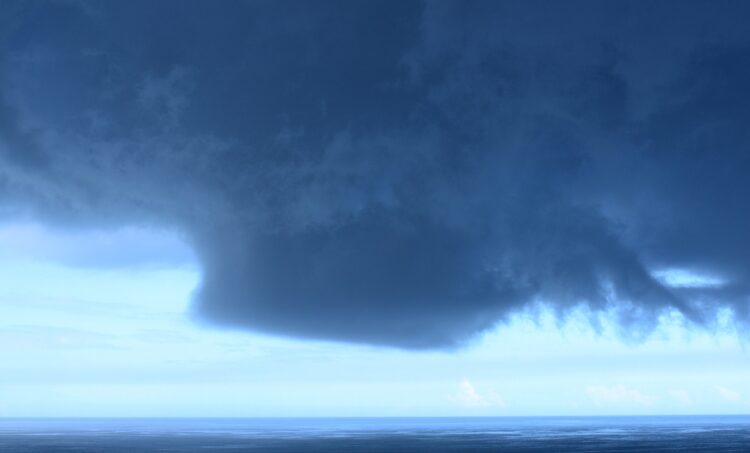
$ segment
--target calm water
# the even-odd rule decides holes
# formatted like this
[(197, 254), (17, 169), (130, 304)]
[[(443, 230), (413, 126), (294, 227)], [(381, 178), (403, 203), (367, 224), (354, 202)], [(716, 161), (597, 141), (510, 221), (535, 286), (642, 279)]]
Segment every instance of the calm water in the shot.
[(712, 417), (540, 417), (466, 418), (351, 418), (329, 419), (0, 419), (0, 452), (117, 452), (258, 451), (282, 452), (291, 451), (498, 451), (521, 452), (633, 452), (637, 451), (706, 452), (750, 452), (750, 416), (716, 416)]

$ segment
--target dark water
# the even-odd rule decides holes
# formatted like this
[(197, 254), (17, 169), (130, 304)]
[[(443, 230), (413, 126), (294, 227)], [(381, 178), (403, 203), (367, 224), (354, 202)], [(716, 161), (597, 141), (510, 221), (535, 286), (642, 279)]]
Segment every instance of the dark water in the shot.
[(262, 451), (275, 452), (298, 451), (308, 452), (349, 451), (430, 451), (587, 452), (750, 452), (750, 416), (685, 417), (514, 417), (492, 418), (380, 418), (260, 419), (0, 419), (0, 452), (125, 452)]

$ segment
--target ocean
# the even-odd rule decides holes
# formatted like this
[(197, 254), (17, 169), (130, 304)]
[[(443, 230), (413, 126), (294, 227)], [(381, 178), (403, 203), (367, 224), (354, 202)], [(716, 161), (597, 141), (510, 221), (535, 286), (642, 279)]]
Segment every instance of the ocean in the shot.
[(288, 418), (208, 419), (186, 418), (160, 419), (0, 419), (0, 452), (174, 452), (251, 451), (274, 452), (347, 452), (354, 451), (377, 452), (460, 452), (483, 451), (532, 452), (750, 452), (750, 416), (671, 416), (667, 417), (492, 417), (470, 418)]

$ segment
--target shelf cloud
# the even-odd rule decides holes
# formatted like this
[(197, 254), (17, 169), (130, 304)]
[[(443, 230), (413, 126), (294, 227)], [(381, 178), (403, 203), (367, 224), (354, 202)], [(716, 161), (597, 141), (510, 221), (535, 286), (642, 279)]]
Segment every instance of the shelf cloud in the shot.
[[(710, 324), (726, 308), (742, 326), (750, 320), (750, 176), (750, 31), (745, 22), (750, 7), (741, 2), (662, 2), (647, 4), (587, 2), (237, 2), (148, 1), (87, 3), (68, 1), (30, 2), (4, 1), (0, 27), (0, 215), (84, 230), (148, 224), (173, 229), (188, 237), (203, 270), (193, 306), (199, 317), (226, 326), (285, 335), (419, 349), (457, 347), (531, 304), (545, 303), (561, 314), (580, 305), (616, 313), (625, 331), (649, 330), (663, 313), (676, 310), (698, 325)], [(696, 276), (697, 284), (669, 284), (668, 272)]]

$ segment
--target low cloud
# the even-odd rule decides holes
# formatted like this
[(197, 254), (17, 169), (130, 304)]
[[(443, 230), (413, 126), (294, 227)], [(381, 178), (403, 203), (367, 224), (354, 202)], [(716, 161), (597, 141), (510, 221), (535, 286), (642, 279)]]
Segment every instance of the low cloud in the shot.
[(637, 389), (627, 387), (621, 384), (609, 386), (605, 385), (594, 385), (587, 387), (586, 392), (588, 396), (594, 404), (604, 406), (614, 405), (615, 406), (651, 406), (656, 402), (657, 398), (653, 396), (644, 393)]
[[(660, 2), (635, 8), (604, 2), (557, 3), (497, 2), (232, 2), (219, 5), (197, 2), (108, 2), (84, 7), (78, 2), (33, 2), (6, 0), (0, 20), (0, 214), (5, 219), (28, 219), (57, 228), (97, 231), (144, 225), (176, 232), (193, 247), (203, 275), (191, 306), (198, 319), (230, 327), (284, 335), (417, 349), (457, 348), (516, 313), (541, 302), (563, 315), (582, 305), (597, 313), (613, 311), (624, 332), (649, 332), (665, 312), (678, 312), (697, 326), (711, 324), (721, 310), (730, 311), (743, 329), (750, 320), (750, 256), (747, 251), (750, 136), (745, 132), (750, 116), (750, 31), (744, 22), (749, 7), (743, 3)], [(663, 277), (665, 271), (712, 278), (697, 284)]]
[(670, 397), (675, 401), (683, 405), (690, 405), (693, 403), (693, 399), (688, 391), (680, 389), (675, 389), (668, 392)]
[(728, 402), (737, 402), (741, 401), (742, 397), (740, 393), (732, 389), (722, 386), (716, 385), (715, 389), (721, 399)]
[(53, 262), (68, 266), (99, 268), (167, 267), (190, 266), (194, 264), (195, 258), (189, 247), (175, 234), (150, 228), (127, 226), (122, 228), (93, 231), (74, 230), (70, 231), (52, 230), (35, 223), (23, 222), (0, 224), (0, 260), (34, 259), (42, 261)]
[(456, 403), (461, 406), (469, 408), (496, 407), (505, 407), (506, 403), (494, 390), (488, 389), (480, 393), (471, 382), (464, 378), (459, 384), (457, 394), (451, 399)]

